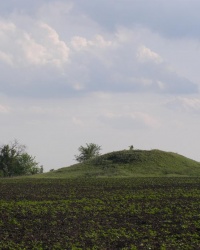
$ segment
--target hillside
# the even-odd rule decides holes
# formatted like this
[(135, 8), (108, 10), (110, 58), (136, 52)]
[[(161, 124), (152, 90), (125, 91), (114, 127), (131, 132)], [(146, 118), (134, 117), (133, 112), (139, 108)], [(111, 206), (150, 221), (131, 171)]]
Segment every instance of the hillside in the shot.
[(102, 155), (94, 159), (81, 163), (76, 164), (69, 167), (65, 167), (54, 171), (35, 176), (37, 177), (52, 178), (61, 177), (65, 178), (86, 177), (130, 177), (145, 176), (143, 177), (152, 176), (194, 176), (200, 176), (200, 163), (190, 159), (178, 154), (170, 152), (166, 152), (158, 150), (123, 150), (109, 153)]

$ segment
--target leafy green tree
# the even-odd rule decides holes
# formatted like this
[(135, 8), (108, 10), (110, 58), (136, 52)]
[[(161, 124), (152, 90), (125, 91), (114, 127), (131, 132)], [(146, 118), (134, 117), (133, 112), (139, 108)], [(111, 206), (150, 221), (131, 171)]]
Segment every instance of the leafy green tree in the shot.
[(98, 145), (93, 143), (86, 143), (86, 144), (85, 148), (84, 146), (80, 146), (78, 149), (78, 150), (80, 153), (79, 155), (75, 155), (75, 157), (76, 161), (81, 162), (83, 162), (87, 160), (95, 157), (100, 155), (101, 146)]
[(35, 161), (35, 157), (32, 156), (27, 153), (24, 153), (19, 156), (21, 157), (18, 157), (18, 161), (16, 165), (15, 172), (15, 174), (20, 175), (35, 174), (39, 173), (43, 173), (43, 166), (38, 166), (39, 163)]
[(27, 146), (21, 145), (15, 140), (13, 143), (4, 145), (0, 148), (0, 170), (1, 172), (4, 177), (15, 176), (33, 174), (42, 172), (41, 171), (41, 167), (39, 167), (37, 162), (35, 161), (35, 157), (34, 157), (30, 155), (25, 151), (26, 147)]

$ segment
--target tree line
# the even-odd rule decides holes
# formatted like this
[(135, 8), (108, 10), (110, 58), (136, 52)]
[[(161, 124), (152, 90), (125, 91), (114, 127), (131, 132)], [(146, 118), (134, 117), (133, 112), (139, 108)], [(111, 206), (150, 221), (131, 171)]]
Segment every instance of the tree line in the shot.
[[(27, 153), (26, 148), (26, 146), (24, 145), (19, 144), (17, 140), (13, 140), (15, 141), (9, 144), (5, 144), (0, 147), (0, 177), (8, 177), (26, 175), (31, 175), (41, 173), (43, 173), (43, 166), (38, 163), (35, 159), (36, 158)], [(81, 163), (90, 159), (92, 159), (99, 156), (100, 154), (101, 146), (98, 145), (94, 143), (86, 143), (86, 146), (81, 146), (78, 148), (79, 154), (75, 156), (75, 160)], [(129, 150), (134, 150), (133, 145), (129, 146)], [(49, 171), (53, 171), (55, 169), (53, 169)]]
[[(28, 154), (26, 150), (26, 146), (24, 145), (19, 144), (17, 140), (15, 140), (9, 144), (5, 144), (0, 147), (0, 177), (8, 177), (26, 175), (31, 175), (41, 173), (43, 173), (43, 166), (39, 165), (39, 164), (32, 155)], [(82, 162), (100, 155), (100, 152), (101, 148), (98, 144), (90, 143), (85, 146), (79, 146), (78, 150), (80, 154), (75, 156), (76, 161), (81, 162)]]

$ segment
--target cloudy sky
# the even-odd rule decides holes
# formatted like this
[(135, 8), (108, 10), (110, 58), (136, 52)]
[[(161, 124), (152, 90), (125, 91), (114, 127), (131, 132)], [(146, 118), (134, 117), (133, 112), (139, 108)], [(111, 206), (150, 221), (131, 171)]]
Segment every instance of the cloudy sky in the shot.
[(140, 149), (157, 149), (176, 152), (200, 162), (200, 92), (200, 76), (199, 72), (200, 62), (200, 0), (72, 0), (7, 0), (0, 3), (0, 143), (5, 144), (16, 139), (22, 144), (27, 145), (29, 154), (36, 156), (36, 160), (44, 166), (45, 171), (70, 165), (75, 163), (74, 157), (79, 146), (92, 142), (102, 146), (102, 153), (118, 150), (125, 149), (130, 145)]

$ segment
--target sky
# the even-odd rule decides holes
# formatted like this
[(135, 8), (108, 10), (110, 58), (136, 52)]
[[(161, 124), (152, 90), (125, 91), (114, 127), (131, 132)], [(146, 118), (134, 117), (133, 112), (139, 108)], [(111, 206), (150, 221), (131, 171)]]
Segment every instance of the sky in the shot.
[(56, 169), (74, 164), (79, 146), (94, 142), (102, 147), (101, 154), (113, 151), (127, 149), (132, 145), (137, 149), (151, 150), (156, 149), (178, 153), (195, 160), (200, 161), (200, 91), (200, 76), (199, 72), (200, 58), (200, 17), (199, 13), (200, 5), (200, 0), (72, 0), (9, 0), (0, 2), (0, 144), (4, 145), (17, 139), (19, 143), (27, 146), (28, 153), (34, 156), (39, 163), (44, 166), (44, 170)]

